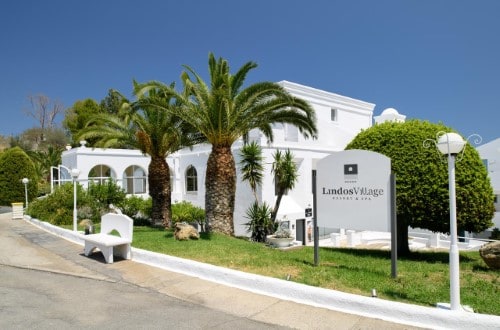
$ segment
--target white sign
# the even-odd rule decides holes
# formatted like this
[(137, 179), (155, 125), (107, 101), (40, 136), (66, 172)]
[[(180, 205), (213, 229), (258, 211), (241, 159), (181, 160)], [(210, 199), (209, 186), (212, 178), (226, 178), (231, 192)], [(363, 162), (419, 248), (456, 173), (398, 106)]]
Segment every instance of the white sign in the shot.
[(317, 225), (321, 227), (359, 230), (390, 231), (390, 203), (391, 199), (390, 192), (391, 160), (384, 155), (375, 152), (362, 150), (346, 150), (326, 157), (318, 162), (316, 178), (316, 207)]

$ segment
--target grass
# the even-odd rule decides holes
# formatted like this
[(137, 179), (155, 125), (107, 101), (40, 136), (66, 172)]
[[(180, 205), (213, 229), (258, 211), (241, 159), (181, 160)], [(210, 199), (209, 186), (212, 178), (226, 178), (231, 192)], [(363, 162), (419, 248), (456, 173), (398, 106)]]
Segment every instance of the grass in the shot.
[[(335, 248), (320, 248), (319, 265), (314, 267), (313, 247), (304, 247), (286, 250), (273, 249), (261, 243), (250, 242), (245, 238), (235, 238), (217, 234), (201, 234), (200, 240), (176, 241), (172, 232), (162, 229), (146, 227), (134, 227), (133, 246), (143, 249), (261, 275), (284, 279), (290, 274), (290, 281), (362, 295), (369, 296), (373, 288), (377, 290), (378, 298), (427, 306), (434, 306), (438, 302), (449, 302), (449, 269), (447, 252), (414, 252), (408, 257), (399, 259), (397, 264), (398, 270), (397, 278), (391, 278), (391, 268), (390, 251)], [(461, 304), (471, 306), (477, 313), (500, 315), (500, 306), (498, 299), (500, 292), (500, 272), (491, 270), (486, 266), (477, 252), (460, 252)]]

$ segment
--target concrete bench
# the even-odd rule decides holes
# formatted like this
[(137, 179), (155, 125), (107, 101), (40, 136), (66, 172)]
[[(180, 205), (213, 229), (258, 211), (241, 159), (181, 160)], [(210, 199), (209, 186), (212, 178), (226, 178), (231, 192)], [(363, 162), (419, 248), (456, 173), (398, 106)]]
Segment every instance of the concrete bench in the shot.
[[(101, 251), (105, 259), (106, 263), (113, 263), (113, 255), (121, 256), (126, 259), (131, 259), (131, 247), (133, 232), (133, 220), (128, 216), (121, 214), (108, 213), (101, 217), (101, 233), (88, 235), (84, 235), (83, 239), (85, 243), (84, 250), (85, 256), (90, 256), (96, 248)], [(120, 236), (110, 235), (113, 230), (116, 230)]]

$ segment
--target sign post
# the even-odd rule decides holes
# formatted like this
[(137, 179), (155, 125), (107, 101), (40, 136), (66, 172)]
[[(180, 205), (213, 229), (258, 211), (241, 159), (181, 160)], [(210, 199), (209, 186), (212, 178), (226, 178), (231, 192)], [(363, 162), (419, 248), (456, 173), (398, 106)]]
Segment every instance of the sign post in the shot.
[(396, 278), (397, 276), (397, 220), (396, 197), (396, 175), (393, 173), (391, 173), (391, 232), (391, 277)]
[(316, 194), (317, 172), (316, 170), (312, 170), (312, 179), (313, 201), (313, 209), (315, 210), (313, 219), (314, 239), (314, 266), (318, 266), (319, 260), (319, 230), (317, 220), (317, 201)]

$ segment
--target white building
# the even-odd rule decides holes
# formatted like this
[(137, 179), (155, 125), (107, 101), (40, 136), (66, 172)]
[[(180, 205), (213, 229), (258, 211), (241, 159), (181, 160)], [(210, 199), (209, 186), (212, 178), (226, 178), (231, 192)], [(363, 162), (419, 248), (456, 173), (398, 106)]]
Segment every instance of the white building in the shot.
[(495, 196), (495, 215), (493, 219), (494, 225), (491, 229), (495, 228), (500, 228), (500, 163), (500, 137), (494, 140), (477, 147), (477, 149), (487, 168)]
[[(262, 186), (258, 191), (259, 200), (274, 206), (275, 196), (273, 179), (271, 172), (272, 155), (276, 149), (283, 150), (289, 149), (294, 154), (299, 172), (299, 179), (294, 189), (288, 195), (283, 197), (277, 219), (288, 220), (297, 240), (303, 241), (312, 217), (305, 218), (305, 209), (312, 206), (312, 170), (316, 168), (316, 161), (334, 152), (340, 151), (362, 130), (372, 126), (374, 104), (309, 87), (286, 81), (279, 82), (288, 92), (309, 102), (316, 112), (318, 133), (318, 138), (305, 140), (295, 127), (287, 124), (278, 124), (273, 127), (274, 141), (271, 146), (265, 137), (257, 130), (251, 131), (249, 137), (251, 141), (255, 141), (262, 146), (265, 165), (265, 175)], [(100, 180), (110, 177), (114, 178), (130, 194), (147, 194), (147, 176), (149, 157), (143, 155), (137, 150), (108, 149), (88, 148), (84, 145), (63, 152), (62, 163), (65, 168), (78, 168), (81, 172), (78, 180), (83, 183), (89, 180)], [(206, 164), (211, 145), (198, 145), (191, 150), (184, 149), (167, 158), (171, 170), (173, 190), (172, 202), (186, 200), (204, 208)], [(245, 216), (246, 211), (253, 201), (254, 197), (248, 184), (240, 181), (238, 150), (243, 146), (241, 139), (233, 145), (238, 177), (234, 218), (236, 235), (247, 235), (245, 224), (248, 220)], [(394, 109), (390, 109), (387, 120), (398, 120), (402, 117)]]

